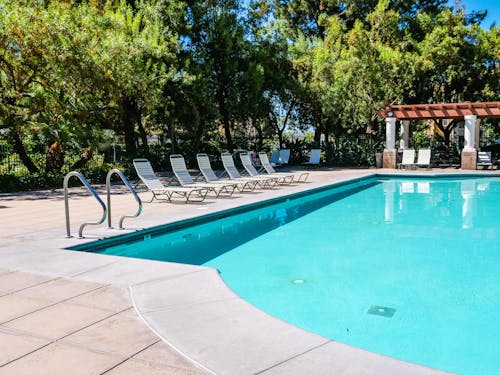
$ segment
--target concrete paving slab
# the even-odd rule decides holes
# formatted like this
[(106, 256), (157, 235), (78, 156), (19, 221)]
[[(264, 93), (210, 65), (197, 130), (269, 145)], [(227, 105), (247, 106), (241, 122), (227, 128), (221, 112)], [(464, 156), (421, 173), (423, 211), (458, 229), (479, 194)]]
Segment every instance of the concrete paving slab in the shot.
[[(0, 367), (40, 348), (50, 343), (50, 340), (38, 338), (23, 334), (3, 329), (0, 326)], [(1, 368), (0, 372), (3, 373)]]
[[(139, 311), (143, 313), (160, 310), (177, 309), (197, 304), (209, 302), (240, 298), (227, 287), (220, 277), (217, 270), (209, 268), (202, 268), (198, 271), (180, 275), (172, 278), (157, 280), (132, 286), (131, 291), (135, 304)], [(158, 293), (159, 289), (163, 293)]]
[(101, 374), (127, 359), (126, 358), (76, 347), (53, 343), (22, 358), (8, 364), (1, 368), (2, 375), (18, 375), (22, 374), (39, 375), (84, 375)]
[[(241, 299), (228, 300), (194, 305), (184, 309), (159, 311), (146, 313), (141, 316), (163, 337), (167, 337), (180, 350), (192, 359), (218, 374), (253, 374), (266, 369), (290, 358), (303, 353), (327, 342), (325, 338), (307, 332), (278, 320), (258, 310)], [(245, 336), (245, 340), (240, 339)]]
[(25, 315), (37, 310), (44, 308), (52, 304), (50, 301), (26, 297), (15, 294), (3, 295), (5, 296), (0, 297), (0, 324), (2, 324), (9, 321)]
[(305, 375), (317, 373), (321, 373), (327, 368), (331, 374), (352, 375), (367, 375), (380, 374), (389, 375), (393, 374), (420, 375), (439, 374), (444, 375), (449, 373), (429, 369), (429, 368), (406, 362), (393, 359), (377, 354), (336, 342), (329, 342), (329, 343), (291, 359), (268, 370), (261, 373), (268, 375), (288, 374)]
[(14, 272), (13, 270), (5, 269), (0, 269), (0, 276), (3, 275)]
[(41, 337), (49, 338), (54, 340), (59, 339), (71, 333), (75, 332), (112, 315), (109, 311), (64, 303), (60, 303), (8, 322), (4, 326)]
[(190, 272), (198, 271), (200, 267), (175, 263), (168, 263), (163, 262), (131, 258), (112, 257), (120, 260), (110, 264), (78, 275), (78, 278), (82, 280), (95, 281), (117, 285), (132, 285), (162, 278), (171, 277)]
[(138, 374), (159, 375), (189, 375), (200, 374), (195, 370), (193, 371), (184, 369), (167, 366), (154, 363), (131, 359), (105, 373), (108, 375), (134, 375)]
[(54, 278), (30, 273), (22, 272), (11, 272), (0, 275), (0, 295), (11, 293), (33, 286), (47, 282)]
[(132, 302), (130, 298), (129, 288), (112, 286), (106, 286), (81, 295), (66, 301), (68, 303), (77, 305), (97, 308), (113, 312), (119, 312), (132, 307)]
[(105, 352), (113, 353), (129, 357), (134, 355), (146, 348), (159, 341), (158, 337), (149, 329), (144, 325), (140, 319), (121, 314), (117, 314), (93, 325), (68, 336), (63, 339), (62, 342), (69, 342), (87, 348)]
[(160, 341), (155, 344), (136, 354), (133, 358), (149, 362), (185, 370), (194, 374), (205, 374), (206, 372), (201, 369), (194, 368), (192, 362), (188, 360), (165, 343)]
[(66, 300), (96, 289), (102, 288), (102, 284), (83, 281), (72, 280), (64, 278), (59, 278), (40, 285), (35, 286), (24, 289), (16, 293), (17, 295), (32, 298), (53, 302), (58, 302)]
[(67, 250), (37, 251), (28, 250), (9, 255), (8, 259), (2, 262), (3, 266), (25, 271), (28, 270), (35, 273), (56, 276), (68, 277), (95, 269), (110, 264), (118, 260), (112, 257), (98, 257), (88, 253), (82, 252), (75, 252)]

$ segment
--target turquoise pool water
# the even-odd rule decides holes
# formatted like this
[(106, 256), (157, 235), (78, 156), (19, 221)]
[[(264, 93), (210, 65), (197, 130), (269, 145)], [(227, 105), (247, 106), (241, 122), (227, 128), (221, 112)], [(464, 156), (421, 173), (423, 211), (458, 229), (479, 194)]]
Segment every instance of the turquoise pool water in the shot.
[(397, 358), (465, 375), (498, 374), (500, 363), (498, 352), (500, 340), (500, 178), (426, 179), (382, 179), (361, 180), (354, 184), (227, 217), (146, 240), (112, 247), (100, 252), (111, 254), (207, 265), (219, 269), (223, 279), (235, 292), (259, 308), (286, 321), (335, 340)]

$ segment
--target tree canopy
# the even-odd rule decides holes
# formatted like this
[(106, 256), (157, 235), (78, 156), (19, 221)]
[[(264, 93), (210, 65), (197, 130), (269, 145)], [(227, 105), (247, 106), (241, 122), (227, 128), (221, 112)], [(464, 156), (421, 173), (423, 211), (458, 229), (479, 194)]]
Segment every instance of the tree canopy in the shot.
[[(251, 147), (260, 150), (275, 140), (280, 148), (284, 143), (286, 130), (312, 130), (318, 143), (321, 135), (327, 141), (348, 135), (376, 136), (379, 110), (389, 104), (400, 104), (498, 100), (500, 96), (500, 31), (495, 25), (488, 30), (479, 27), (485, 13), (450, 8), (445, 0), (347, 0), (252, 0), (247, 10), (237, 1), (204, 0), (200, 1), (162, 0), (109, 1), (0, 0), (0, 138), (9, 143), (30, 171), (62, 169), (67, 152), (80, 155), (74, 166), (83, 165), (111, 137), (122, 137), (128, 156), (148, 155), (148, 137), (155, 135), (174, 152), (180, 150), (193, 155), (197, 152)], [(45, 166), (38, 165), (29, 155), (37, 150), (46, 154)]]

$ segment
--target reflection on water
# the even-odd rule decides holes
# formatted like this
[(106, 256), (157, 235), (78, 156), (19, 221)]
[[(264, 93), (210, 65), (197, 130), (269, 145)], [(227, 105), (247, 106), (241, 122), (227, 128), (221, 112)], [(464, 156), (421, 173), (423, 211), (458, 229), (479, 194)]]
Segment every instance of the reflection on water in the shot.
[[(474, 218), (477, 214), (476, 202), (479, 194), (483, 194), (490, 189), (491, 180), (486, 179), (463, 179), (463, 180), (452, 182), (444, 180), (426, 181), (406, 181), (394, 180), (384, 181), (383, 185), (383, 189), (385, 201), (384, 212), (384, 219), (386, 223), (394, 223), (396, 216), (409, 213), (419, 206), (422, 214), (432, 215), (449, 221), (450, 225), (454, 223), (458, 218), (462, 218), (460, 224), (463, 229), (471, 229), (474, 225)], [(461, 199), (461, 204), (456, 204), (458, 199)], [(457, 207), (461, 207), (461, 212), (457, 211)]]

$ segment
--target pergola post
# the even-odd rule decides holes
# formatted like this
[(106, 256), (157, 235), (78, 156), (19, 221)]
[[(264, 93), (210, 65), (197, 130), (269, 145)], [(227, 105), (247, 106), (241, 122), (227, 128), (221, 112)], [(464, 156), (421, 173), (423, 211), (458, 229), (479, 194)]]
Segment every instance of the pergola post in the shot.
[(476, 149), (480, 149), (480, 127), (481, 119), (479, 118), (476, 119), (475, 128), (475, 141)]
[(405, 149), (409, 148), (409, 127), (410, 121), (408, 120), (403, 120), (401, 121), (402, 125), (400, 128), (400, 149)]
[(465, 115), (464, 118), (465, 122), (464, 131), (464, 147), (461, 154), (461, 169), (466, 170), (475, 170), (477, 161), (477, 152), (475, 146), (475, 141), (476, 125), (477, 115)]
[(386, 117), (386, 148), (383, 152), (383, 168), (390, 168), (395, 169), (397, 164), (397, 160), (396, 159), (397, 155), (397, 151), (395, 147), (396, 131), (396, 117)]

